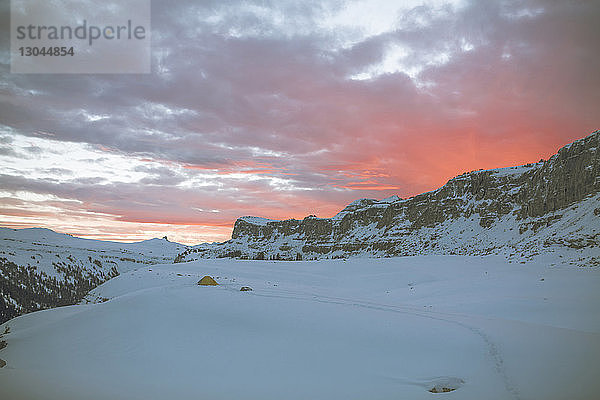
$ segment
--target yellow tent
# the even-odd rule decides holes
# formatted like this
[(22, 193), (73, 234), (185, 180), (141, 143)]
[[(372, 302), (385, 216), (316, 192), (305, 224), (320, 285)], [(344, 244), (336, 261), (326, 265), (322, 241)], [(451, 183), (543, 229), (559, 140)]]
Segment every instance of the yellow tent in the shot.
[(210, 276), (204, 276), (198, 283), (198, 285), (207, 286), (214, 286), (219, 284)]

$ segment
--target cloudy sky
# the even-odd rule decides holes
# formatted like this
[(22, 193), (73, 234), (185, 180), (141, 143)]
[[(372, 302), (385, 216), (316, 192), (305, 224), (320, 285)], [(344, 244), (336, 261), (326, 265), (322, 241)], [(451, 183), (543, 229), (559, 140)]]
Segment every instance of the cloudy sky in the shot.
[(442, 186), (449, 178), (466, 171), (522, 164), (549, 157), (561, 146), (599, 129), (600, 91), (600, 3), (593, 1), (346, 1), (342, 0), (300, 1), (152, 1), (152, 74), (143, 75), (54, 75), (9, 73), (9, 1), (2, 0), (0, 27), (0, 225), (15, 228), (39, 226), (90, 238), (136, 240), (167, 235), (170, 239), (190, 244), (228, 239), (237, 216), (256, 215), (277, 219), (300, 218), (310, 214), (328, 218), (356, 198), (407, 197)]

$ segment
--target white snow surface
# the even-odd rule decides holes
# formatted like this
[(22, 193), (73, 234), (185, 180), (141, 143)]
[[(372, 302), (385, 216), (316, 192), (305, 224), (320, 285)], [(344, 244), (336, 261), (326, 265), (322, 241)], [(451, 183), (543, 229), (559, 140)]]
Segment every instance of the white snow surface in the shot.
[(277, 220), (275, 220), (262, 217), (250, 216), (245, 216), (240, 218), (238, 218), (246, 222), (256, 225), (265, 226), (270, 222), (280, 222)]
[(383, 203), (392, 203), (401, 200), (401, 198), (397, 195), (393, 195), (391, 196), (381, 200), (380, 202)]
[[(158, 238), (131, 243), (125, 243), (78, 238), (67, 234), (58, 233), (48, 229), (42, 228), (12, 229), (0, 227), (0, 257), (21, 266), (35, 266), (38, 272), (43, 272), (50, 276), (60, 276), (53, 265), (56, 261), (67, 261), (89, 271), (100, 269), (107, 271), (114, 267), (120, 272), (125, 272), (146, 264), (154, 264), (172, 262), (179, 253), (185, 250), (188, 246)], [(94, 264), (92, 260), (98, 260), (98, 265)], [(71, 257), (72, 261), (67, 258)]]
[[(264, 400), (335, 399), (504, 399), (583, 400), (598, 398), (600, 362), (600, 269), (571, 267), (538, 261), (517, 265), (497, 256), (417, 256), (383, 259), (328, 260), (308, 262), (244, 261), (225, 259), (140, 267), (114, 278), (92, 291), (87, 300), (110, 299), (101, 303), (64, 307), (23, 315), (0, 326), (0, 334), (8, 324), (11, 331), (2, 338), (7, 344), (0, 355), (8, 364), (0, 370), (0, 398), (16, 400), (43, 399), (259, 399)], [(195, 285), (205, 275), (213, 276), (220, 285), (209, 287)], [(450, 393), (434, 394), (428, 390), (454, 389)], [(241, 286), (251, 286), (254, 291), (240, 292)]]

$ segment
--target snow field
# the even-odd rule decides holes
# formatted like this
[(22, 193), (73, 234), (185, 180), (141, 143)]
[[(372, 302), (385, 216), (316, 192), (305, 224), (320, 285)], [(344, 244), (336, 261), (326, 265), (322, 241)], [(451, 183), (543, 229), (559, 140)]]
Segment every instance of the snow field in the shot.
[[(600, 300), (600, 271), (536, 263), (512, 264), (500, 257), (426, 256), (385, 259), (361, 259), (309, 262), (202, 260), (184, 264), (154, 265), (127, 272), (93, 290), (87, 300), (105, 302), (59, 308), (21, 316), (8, 322), (7, 347), (0, 352), (7, 365), (0, 370), (0, 397), (14, 399), (237, 399), (436, 399), (593, 399), (600, 391), (596, 375), (600, 368), (600, 318), (596, 310)], [(214, 277), (220, 286), (202, 288), (195, 283), (206, 274)], [(456, 389), (447, 393), (430, 393), (432, 389)], [(252, 292), (239, 292), (242, 286), (252, 286)]]

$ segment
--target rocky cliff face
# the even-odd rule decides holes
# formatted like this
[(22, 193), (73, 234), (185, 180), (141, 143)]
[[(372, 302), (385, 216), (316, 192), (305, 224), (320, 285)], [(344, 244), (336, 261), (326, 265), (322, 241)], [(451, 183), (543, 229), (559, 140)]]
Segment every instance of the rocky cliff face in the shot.
[(600, 159), (599, 154), (600, 130), (585, 138), (565, 146), (548, 160), (522, 166), (470, 172), (453, 178), (440, 188), (408, 199), (391, 198), (380, 201), (369, 199), (356, 200), (334, 217), (325, 219), (311, 216), (298, 220), (273, 221), (244, 216), (236, 221), (231, 240), (217, 245), (200, 245), (179, 255), (178, 261), (208, 257), (234, 257), (254, 259), (278, 259), (287, 260), (347, 257), (356, 255), (391, 256), (422, 254), (471, 254), (475, 255), (500, 254), (523, 261), (547, 252), (567, 252), (570, 262), (583, 265), (596, 264), (600, 258)]

